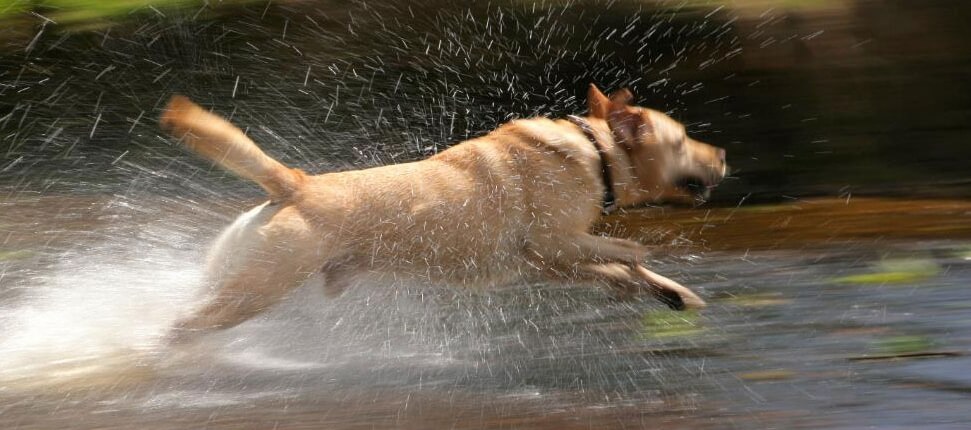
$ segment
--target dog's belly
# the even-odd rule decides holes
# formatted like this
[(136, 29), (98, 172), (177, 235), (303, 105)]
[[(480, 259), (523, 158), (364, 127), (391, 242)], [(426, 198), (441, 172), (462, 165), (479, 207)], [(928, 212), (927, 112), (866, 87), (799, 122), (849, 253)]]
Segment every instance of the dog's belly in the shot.
[(507, 283), (522, 276), (524, 261), (523, 255), (529, 224), (523, 223), (521, 211), (511, 208), (500, 208), (494, 195), (472, 195), (459, 199), (441, 198), (433, 202), (410, 200), (389, 203), (395, 210), (364, 214), (360, 213), (353, 217), (361, 220), (340, 239), (337, 246), (353, 253), (369, 270), (432, 281), (479, 286), (500, 283)]
[(368, 250), (371, 254), (365, 261), (368, 270), (384, 272), (416, 279), (477, 287), (484, 287), (496, 284), (506, 284), (522, 277), (527, 266), (523, 253), (523, 240), (510, 233), (491, 234), (485, 229), (477, 231), (468, 228), (463, 236), (425, 231), (425, 235), (404, 240), (375, 237), (373, 244)]

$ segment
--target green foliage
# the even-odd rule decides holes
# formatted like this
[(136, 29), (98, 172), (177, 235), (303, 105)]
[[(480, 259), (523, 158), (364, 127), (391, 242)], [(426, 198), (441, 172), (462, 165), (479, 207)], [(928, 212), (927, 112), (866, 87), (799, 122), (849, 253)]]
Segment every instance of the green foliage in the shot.
[[(823, 8), (836, 6), (846, 4), (848, 0), (775, 0), (771, 2), (767, 2), (764, 0), (736, 0), (730, 5), (737, 8), (754, 8), (767, 9), (771, 7), (778, 8)], [(725, 1), (703, 0), (688, 0), (686, 4), (695, 7), (716, 7), (722, 5)]]
[[(0, 0), (0, 21), (24, 14), (29, 11), (33, 11), (50, 20), (60, 25), (83, 25), (88, 27), (119, 20), (137, 13), (151, 13), (165, 16), (165, 10), (172, 10), (190, 6), (199, 7), (205, 2), (198, 0)], [(246, 3), (253, 0), (227, 0), (219, 3), (224, 4), (237, 4)]]
[(0, 20), (4, 19), (5, 17), (10, 16), (24, 12), (29, 9), (32, 3), (26, 0), (0, 0)]
[(106, 1), (90, 0), (42, 0), (37, 2), (38, 6), (51, 10), (51, 18), (60, 24), (69, 24), (87, 21), (94, 21), (121, 17), (142, 9), (146, 9), (151, 12), (151, 8), (158, 10), (189, 3), (185, 0), (110, 0)]

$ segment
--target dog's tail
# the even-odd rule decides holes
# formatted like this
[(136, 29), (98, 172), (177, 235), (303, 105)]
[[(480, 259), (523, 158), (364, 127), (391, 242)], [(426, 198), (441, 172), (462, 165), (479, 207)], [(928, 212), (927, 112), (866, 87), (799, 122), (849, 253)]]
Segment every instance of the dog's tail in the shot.
[(161, 125), (176, 137), (181, 139), (192, 150), (244, 178), (254, 181), (267, 191), (273, 202), (286, 200), (300, 187), (306, 176), (301, 170), (289, 168), (265, 154), (261, 149), (238, 128), (222, 118), (202, 108), (181, 95), (175, 95), (169, 102), (160, 120)]

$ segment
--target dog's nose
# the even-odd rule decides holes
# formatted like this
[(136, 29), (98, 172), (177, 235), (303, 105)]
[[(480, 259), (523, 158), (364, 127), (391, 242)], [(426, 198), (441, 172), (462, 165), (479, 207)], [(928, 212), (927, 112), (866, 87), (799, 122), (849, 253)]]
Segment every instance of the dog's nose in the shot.
[(726, 161), (726, 153), (725, 149), (721, 148), (717, 148), (716, 154), (719, 160), (724, 164)]

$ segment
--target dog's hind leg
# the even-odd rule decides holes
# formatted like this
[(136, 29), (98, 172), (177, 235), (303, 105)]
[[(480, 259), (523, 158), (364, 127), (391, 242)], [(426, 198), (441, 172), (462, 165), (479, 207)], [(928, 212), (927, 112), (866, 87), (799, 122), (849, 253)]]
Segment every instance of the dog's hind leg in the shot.
[(272, 306), (298, 286), (312, 274), (314, 268), (297, 263), (300, 259), (290, 255), (294, 259), (288, 262), (275, 260), (268, 266), (249, 268), (216, 285), (213, 292), (203, 306), (178, 323), (175, 329), (176, 336), (193, 335), (202, 332), (229, 328), (239, 324)]
[(312, 235), (305, 223), (293, 210), (276, 208), (263, 205), (243, 215), (223, 233), (211, 252), (207, 285), (209, 289), (202, 305), (178, 322), (172, 334), (177, 341), (211, 330), (223, 329), (235, 326), (272, 306), (301, 284), (318, 269), (321, 258), (319, 245), (307, 246), (306, 238)]

